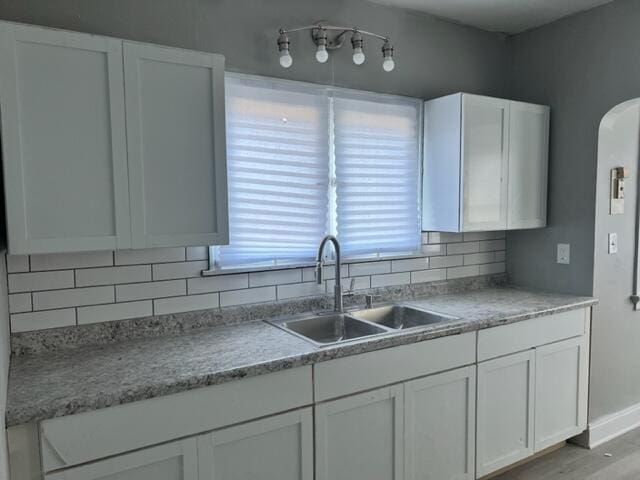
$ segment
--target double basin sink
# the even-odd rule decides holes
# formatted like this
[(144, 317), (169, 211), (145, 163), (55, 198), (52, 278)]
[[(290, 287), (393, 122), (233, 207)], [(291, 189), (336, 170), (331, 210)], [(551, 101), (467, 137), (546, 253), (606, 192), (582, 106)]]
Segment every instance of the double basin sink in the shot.
[(336, 313), (286, 319), (268, 322), (319, 347), (329, 346), (372, 336), (414, 328), (423, 327), (448, 321), (457, 320), (457, 318), (443, 314), (408, 306), (396, 305), (390, 305), (373, 308), (353, 311), (348, 313)]

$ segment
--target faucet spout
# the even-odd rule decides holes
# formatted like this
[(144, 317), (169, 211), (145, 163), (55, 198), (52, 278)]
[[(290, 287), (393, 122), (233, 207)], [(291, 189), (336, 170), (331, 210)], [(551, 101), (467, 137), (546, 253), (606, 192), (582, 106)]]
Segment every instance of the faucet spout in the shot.
[(341, 271), (341, 262), (340, 245), (338, 239), (332, 235), (326, 235), (320, 243), (316, 259), (316, 280), (318, 284), (321, 284), (323, 280), (322, 272), (323, 268), (323, 254), (325, 247), (328, 242), (332, 243), (334, 248), (336, 257), (335, 264), (335, 274), (334, 297), (334, 311), (342, 313), (343, 311), (343, 302), (341, 280), (340, 269)]

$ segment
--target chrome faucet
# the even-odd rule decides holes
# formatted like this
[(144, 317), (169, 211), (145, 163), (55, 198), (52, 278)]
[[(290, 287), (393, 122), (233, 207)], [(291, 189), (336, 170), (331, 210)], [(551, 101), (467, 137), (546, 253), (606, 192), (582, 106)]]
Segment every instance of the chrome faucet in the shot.
[(343, 301), (340, 268), (341, 270), (341, 264), (340, 245), (338, 239), (332, 235), (327, 235), (321, 240), (319, 247), (316, 260), (316, 280), (318, 284), (322, 284), (323, 279), (322, 275), (323, 267), (323, 254), (326, 243), (331, 242), (334, 247), (336, 257), (335, 264), (335, 274), (334, 297), (334, 311), (341, 313), (343, 312)]

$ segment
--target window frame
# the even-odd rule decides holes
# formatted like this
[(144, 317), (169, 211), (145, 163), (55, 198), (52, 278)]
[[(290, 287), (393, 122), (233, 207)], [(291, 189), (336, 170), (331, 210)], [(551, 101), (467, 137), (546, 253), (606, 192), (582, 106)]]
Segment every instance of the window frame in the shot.
[[(329, 205), (330, 209), (329, 230), (335, 230), (336, 222), (336, 212), (331, 209), (336, 205), (335, 184), (335, 170), (336, 162), (334, 148), (334, 97), (335, 93), (348, 95), (356, 98), (362, 95), (363, 99), (382, 98), (392, 101), (396, 99), (409, 103), (415, 103), (417, 111), (418, 151), (417, 160), (418, 188), (416, 193), (418, 205), (418, 220), (419, 232), (422, 233), (421, 221), (422, 215), (423, 152), (424, 146), (424, 100), (414, 97), (339, 87), (324, 84), (233, 72), (225, 72), (225, 80), (230, 78), (251, 80), (279, 85), (285, 87), (289, 85), (293, 88), (316, 88), (325, 94), (329, 103), (329, 143), (330, 194)], [(315, 266), (315, 262), (301, 261), (292, 261), (284, 263), (279, 263), (275, 259), (271, 265), (265, 262), (224, 267), (216, 262), (219, 245), (208, 246), (208, 269), (201, 272), (203, 276), (211, 276), (224, 274), (259, 271), (271, 271), (310, 267)], [(419, 245), (415, 252), (391, 252), (383, 253), (379, 252), (363, 255), (347, 256), (342, 259), (342, 263), (352, 263), (398, 259), (424, 258)], [(330, 254), (324, 259), (330, 264), (333, 260)]]

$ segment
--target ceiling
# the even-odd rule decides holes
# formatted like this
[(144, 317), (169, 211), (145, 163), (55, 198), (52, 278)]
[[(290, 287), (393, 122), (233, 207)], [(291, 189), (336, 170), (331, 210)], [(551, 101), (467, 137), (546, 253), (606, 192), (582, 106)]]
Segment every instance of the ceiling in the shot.
[(514, 34), (551, 22), (563, 17), (607, 3), (613, 0), (372, 0), (377, 3), (424, 12), (456, 22), (477, 27), (484, 30)]

